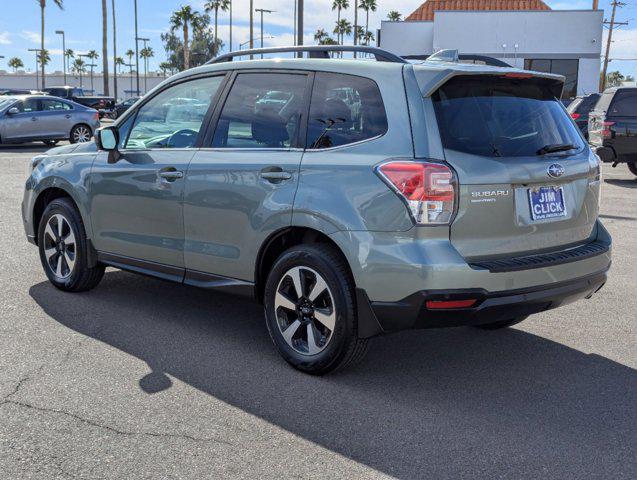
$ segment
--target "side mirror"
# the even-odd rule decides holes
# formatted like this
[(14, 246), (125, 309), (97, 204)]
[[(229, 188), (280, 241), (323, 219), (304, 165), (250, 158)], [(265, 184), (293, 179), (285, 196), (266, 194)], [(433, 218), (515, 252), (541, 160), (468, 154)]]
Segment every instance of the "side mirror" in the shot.
[(20, 110), (16, 107), (11, 107), (7, 112), (7, 114), (11, 115), (15, 115), (20, 113)]
[(99, 150), (112, 151), (117, 150), (118, 142), (119, 144), (118, 138), (119, 136), (116, 127), (105, 127), (97, 130), (95, 134), (95, 139), (97, 146)]

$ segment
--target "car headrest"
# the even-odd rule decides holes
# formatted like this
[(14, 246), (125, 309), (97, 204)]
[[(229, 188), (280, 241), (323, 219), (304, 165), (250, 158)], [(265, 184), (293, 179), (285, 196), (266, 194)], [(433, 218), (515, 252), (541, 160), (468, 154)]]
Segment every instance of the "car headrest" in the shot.
[(268, 147), (275, 148), (284, 147), (283, 143), (289, 139), (289, 134), (286, 123), (276, 112), (268, 109), (257, 113), (252, 123), (252, 138), (260, 143), (264, 144)]
[(329, 98), (324, 102), (323, 113), (323, 119), (325, 120), (330, 119), (336, 122), (332, 128), (333, 129), (350, 129), (353, 123), (351, 110), (343, 100), (336, 98)]

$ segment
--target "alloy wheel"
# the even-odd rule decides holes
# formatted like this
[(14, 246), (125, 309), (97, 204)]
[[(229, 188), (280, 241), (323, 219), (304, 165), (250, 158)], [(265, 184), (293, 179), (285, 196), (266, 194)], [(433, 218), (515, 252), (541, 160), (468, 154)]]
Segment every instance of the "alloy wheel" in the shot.
[(336, 322), (336, 314), (334, 298), (324, 278), (316, 271), (307, 267), (294, 267), (287, 271), (283, 276), (277, 288), (274, 305), (278, 326), (283, 338), (288, 345), (297, 352), (303, 355), (316, 355), (327, 347), (333, 335)]
[(47, 222), (44, 233), (44, 253), (47, 266), (57, 279), (64, 280), (71, 276), (76, 262), (77, 251), (77, 247), (75, 235), (68, 220), (61, 214), (53, 214)]
[(88, 128), (83, 126), (79, 126), (74, 129), (73, 136), (73, 140), (77, 143), (85, 143), (89, 141), (91, 137), (91, 136), (90, 132)]

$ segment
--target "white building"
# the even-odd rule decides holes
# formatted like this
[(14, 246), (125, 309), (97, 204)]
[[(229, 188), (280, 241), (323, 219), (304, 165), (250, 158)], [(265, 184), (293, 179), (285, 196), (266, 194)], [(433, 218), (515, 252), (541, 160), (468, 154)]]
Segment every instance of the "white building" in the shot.
[(457, 49), (460, 54), (490, 56), (517, 67), (560, 74), (567, 77), (563, 97), (567, 98), (598, 91), (602, 37), (603, 10), (552, 10), (540, 0), (428, 0), (402, 22), (383, 22), (379, 36), (380, 47), (402, 56), (414, 58), (424, 58), (440, 49)]

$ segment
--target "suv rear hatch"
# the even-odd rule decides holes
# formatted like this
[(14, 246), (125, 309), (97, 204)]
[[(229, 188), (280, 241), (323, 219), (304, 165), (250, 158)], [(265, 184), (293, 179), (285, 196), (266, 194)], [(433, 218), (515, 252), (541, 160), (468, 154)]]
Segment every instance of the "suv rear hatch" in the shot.
[(498, 75), (459, 75), (452, 77), (431, 95), (445, 154), (445, 160), (455, 169), (459, 184), (457, 213), (450, 229), (451, 240), (455, 248), (468, 260), (519, 256), (533, 253), (555, 251), (587, 242), (593, 234), (598, 214), (599, 167), (577, 128), (559, 101), (562, 85), (559, 79), (535, 76), (530, 74), (504, 72)]

